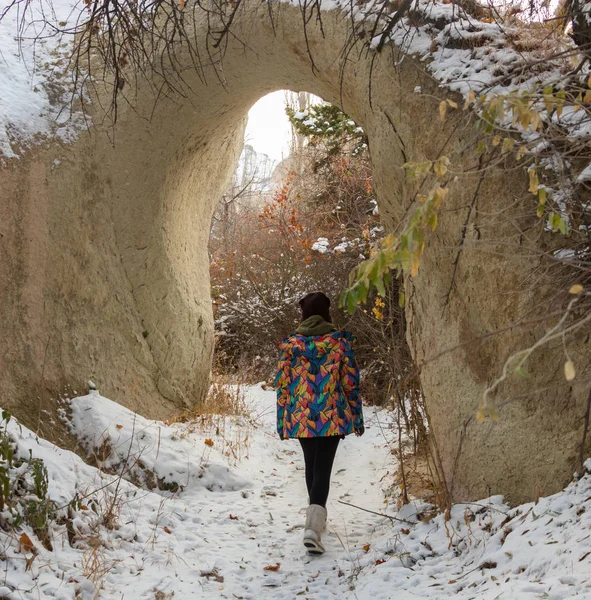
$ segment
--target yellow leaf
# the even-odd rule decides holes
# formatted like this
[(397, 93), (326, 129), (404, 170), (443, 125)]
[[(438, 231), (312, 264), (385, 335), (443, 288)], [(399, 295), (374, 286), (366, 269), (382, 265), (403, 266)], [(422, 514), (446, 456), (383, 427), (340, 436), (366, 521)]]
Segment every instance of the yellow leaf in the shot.
[(454, 109), (458, 108), (458, 104), (450, 99), (447, 99), (447, 102), (450, 107)]
[(213, 440), (209, 439), (206, 439), (204, 443), (208, 446), (211, 447), (213, 447), (214, 444)]
[(548, 93), (544, 93), (543, 99), (544, 103), (544, 105), (549, 116), (552, 111), (554, 107), (554, 101), (552, 93), (552, 86), (549, 86), (550, 92)]
[(569, 290), (569, 294), (577, 295), (583, 292), (584, 291), (584, 287), (580, 284), (574, 284)]
[(433, 163), (433, 170), (438, 177), (442, 176), (446, 174), (448, 170), (448, 167), (450, 163), (448, 156), (441, 156), (438, 160)]
[(512, 150), (515, 144), (515, 140), (512, 138), (504, 138), (502, 146), (502, 150), (503, 152), (507, 151)]
[(521, 146), (518, 151), (516, 156), (516, 160), (518, 160), (518, 161), (524, 156), (527, 151), (527, 147), (525, 146)]
[(481, 406), (478, 410), (476, 414), (476, 419), (479, 423), (483, 423), (485, 420), (486, 416), (485, 407)]
[(435, 230), (437, 226), (438, 218), (437, 213), (433, 213), (429, 218), (429, 220), (428, 222), (433, 232)]
[(467, 110), (472, 103), (474, 103), (476, 96), (474, 91), (470, 90), (467, 95), (465, 101), (463, 108), (463, 110)]
[(410, 262), (411, 270), (411, 277), (415, 277), (418, 274), (420, 262), (419, 258), (412, 257)]
[(529, 109), (525, 107), (521, 107), (518, 112), (519, 112), (518, 122), (525, 130), (529, 126), (533, 115)]
[(558, 117), (561, 117), (563, 110), (563, 105), (561, 104), (557, 106), (556, 113)]
[(545, 187), (544, 189), (543, 187), (538, 189), (538, 194), (539, 204), (541, 205), (545, 205), (547, 197), (547, 193)]
[(392, 234), (390, 233), (382, 240), (381, 245), (382, 248), (385, 249), (391, 248), (395, 246), (396, 242), (396, 237)]
[(444, 122), (446, 114), (447, 108), (447, 104), (445, 101), (441, 101), (439, 107), (439, 112), (440, 120)]
[(538, 176), (536, 170), (532, 168), (528, 170), (529, 176), (529, 191), (534, 194), (538, 194), (539, 183)]
[(566, 361), (564, 365), (564, 369), (565, 377), (567, 381), (573, 381), (576, 375), (574, 364), (570, 359)]
[(493, 136), (492, 145), (496, 147), (497, 146), (499, 145), (501, 141), (501, 137), (498, 135)]
[(441, 188), (440, 186), (436, 186), (432, 191), (430, 195), (433, 201), (435, 208), (439, 208), (447, 195), (448, 191), (448, 188)]
[(363, 546), (363, 550), (366, 552), (368, 552), (369, 551), (371, 546), (370, 544), (367, 544)]
[(504, 119), (505, 111), (505, 99), (503, 96), (499, 96), (491, 102), (491, 105), (494, 109), (496, 113), (496, 117), (498, 121), (502, 121)]

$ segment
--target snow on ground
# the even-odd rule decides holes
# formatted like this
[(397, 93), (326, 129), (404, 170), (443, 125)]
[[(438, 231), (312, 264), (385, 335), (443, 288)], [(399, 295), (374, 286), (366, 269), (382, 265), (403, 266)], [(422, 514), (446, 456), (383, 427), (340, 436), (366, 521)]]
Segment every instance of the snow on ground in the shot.
[[(154, 470), (164, 482), (179, 481), (179, 491), (148, 491), (87, 465), (77, 456), (48, 443), (11, 421), (9, 431), (19, 442), (20, 454), (42, 457), (48, 467), (51, 497), (64, 506), (77, 491), (79, 502), (70, 509), (71, 526), (53, 525), (53, 552), (46, 550), (27, 526), (23, 527), (38, 548), (36, 557), (16, 542), (22, 531), (0, 530), (0, 553), (4, 559), (0, 580), (0, 598), (77, 600), (106, 599), (122, 600), (303, 598), (316, 599), (345, 598), (374, 600), (423, 598), (534, 599), (591, 598), (591, 475), (587, 474), (559, 494), (511, 510), (497, 497), (471, 504), (453, 506), (449, 520), (418, 500), (399, 511), (384, 502), (384, 489), (390, 485), (395, 462), (390, 450), (395, 434), (392, 415), (384, 409), (365, 408), (367, 430), (363, 438), (347, 437), (337, 452), (328, 507), (328, 530), (324, 536), (327, 552), (321, 557), (307, 556), (301, 543), (306, 495), (301, 453), (297, 441), (280, 441), (275, 433), (274, 393), (255, 386), (244, 389), (251, 417), (204, 417), (201, 423), (165, 423), (146, 420), (94, 392), (72, 400), (66, 411), (83, 447), (98, 460), (99, 448), (104, 452), (102, 464), (117, 473), (141, 460), (144, 470)], [(115, 524), (110, 530), (101, 521), (107, 507), (115, 508)], [(389, 515), (390, 519), (340, 503), (340, 501)]]

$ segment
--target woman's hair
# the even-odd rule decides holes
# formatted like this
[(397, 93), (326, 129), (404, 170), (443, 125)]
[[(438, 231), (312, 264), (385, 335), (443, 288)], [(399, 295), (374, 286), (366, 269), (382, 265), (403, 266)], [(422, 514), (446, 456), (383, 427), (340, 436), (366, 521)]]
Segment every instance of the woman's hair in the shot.
[(299, 302), (302, 313), (302, 320), (305, 320), (311, 316), (318, 315), (328, 322), (332, 322), (329, 309), (330, 307), (330, 299), (322, 292), (312, 292), (303, 297)]

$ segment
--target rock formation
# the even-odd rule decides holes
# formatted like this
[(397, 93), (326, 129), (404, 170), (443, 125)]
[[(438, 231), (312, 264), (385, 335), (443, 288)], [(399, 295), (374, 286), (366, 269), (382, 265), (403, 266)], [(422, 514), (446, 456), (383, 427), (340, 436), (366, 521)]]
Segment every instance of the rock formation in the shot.
[[(448, 484), (456, 501), (505, 492), (515, 502), (560, 489), (576, 469), (583, 429), (587, 390), (582, 384), (563, 380), (561, 351), (552, 346), (537, 354), (528, 379), (510, 379), (495, 396), (500, 420), (478, 423), (475, 417), (484, 390), (497, 376), (510, 353), (532, 344), (547, 324), (521, 328), (513, 324), (532, 319), (541, 295), (556, 291), (527, 283), (546, 267), (532, 248), (544, 248), (544, 231), (533, 216), (498, 219), (520, 201), (529, 202), (526, 173), (500, 164), (482, 174), (473, 155), (461, 152), (477, 137), (458, 110), (442, 122), (438, 115), (439, 102), (451, 96), (426, 69), (426, 63), (389, 45), (379, 54), (365, 45), (370, 27), (354, 41), (348, 16), (339, 10), (323, 11), (321, 23), (314, 16), (304, 29), (300, 7), (274, 4), (272, 20), (266, 3), (244, 0), (222, 52), (200, 72), (193, 68), (189, 48), (177, 49), (176, 59), (183, 69), (178, 93), (169, 90), (157, 98), (153, 92), (162, 83), (161, 74), (138, 80), (130, 104), (120, 101), (115, 129), (103, 125), (98, 100), (89, 109), (94, 124), (71, 144), (48, 140), (23, 150), (20, 158), (8, 159), (0, 170), (0, 277), (1, 335), (0, 376), (2, 403), (33, 423), (55, 395), (81, 389), (92, 378), (103, 394), (149, 417), (160, 417), (202, 402), (208, 385), (213, 343), (207, 248), (212, 211), (231, 176), (241, 147), (246, 114), (256, 100), (276, 89), (306, 90), (338, 105), (365, 129), (368, 137), (380, 210), (388, 227), (395, 228), (405, 216), (417, 189), (405, 179), (403, 163), (437, 159), (444, 145), (461, 157), (453, 167), (464, 172), (453, 182), (436, 231), (429, 237), (418, 276), (407, 280), (408, 339), (415, 359), (422, 365), (421, 379), (434, 435)], [(207, 25), (205, 16), (197, 17), (195, 46), (207, 57)], [(580, 371), (589, 370), (589, 343), (576, 349)], [(456, 263), (460, 243), (464, 251)]]

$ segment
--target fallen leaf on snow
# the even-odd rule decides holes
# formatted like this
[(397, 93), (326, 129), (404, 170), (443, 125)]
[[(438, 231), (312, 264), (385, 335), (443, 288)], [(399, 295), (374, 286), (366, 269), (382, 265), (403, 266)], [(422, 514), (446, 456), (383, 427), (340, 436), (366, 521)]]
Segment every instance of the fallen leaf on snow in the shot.
[(25, 552), (34, 551), (35, 547), (32, 541), (29, 536), (25, 533), (23, 532), (19, 538), (19, 542), (21, 550), (24, 550)]
[(276, 563), (275, 565), (268, 565), (264, 567), (264, 570), (267, 571), (278, 571), (280, 568), (280, 563)]
[(213, 440), (209, 439), (206, 439), (204, 443), (208, 446), (212, 447), (214, 444)]

